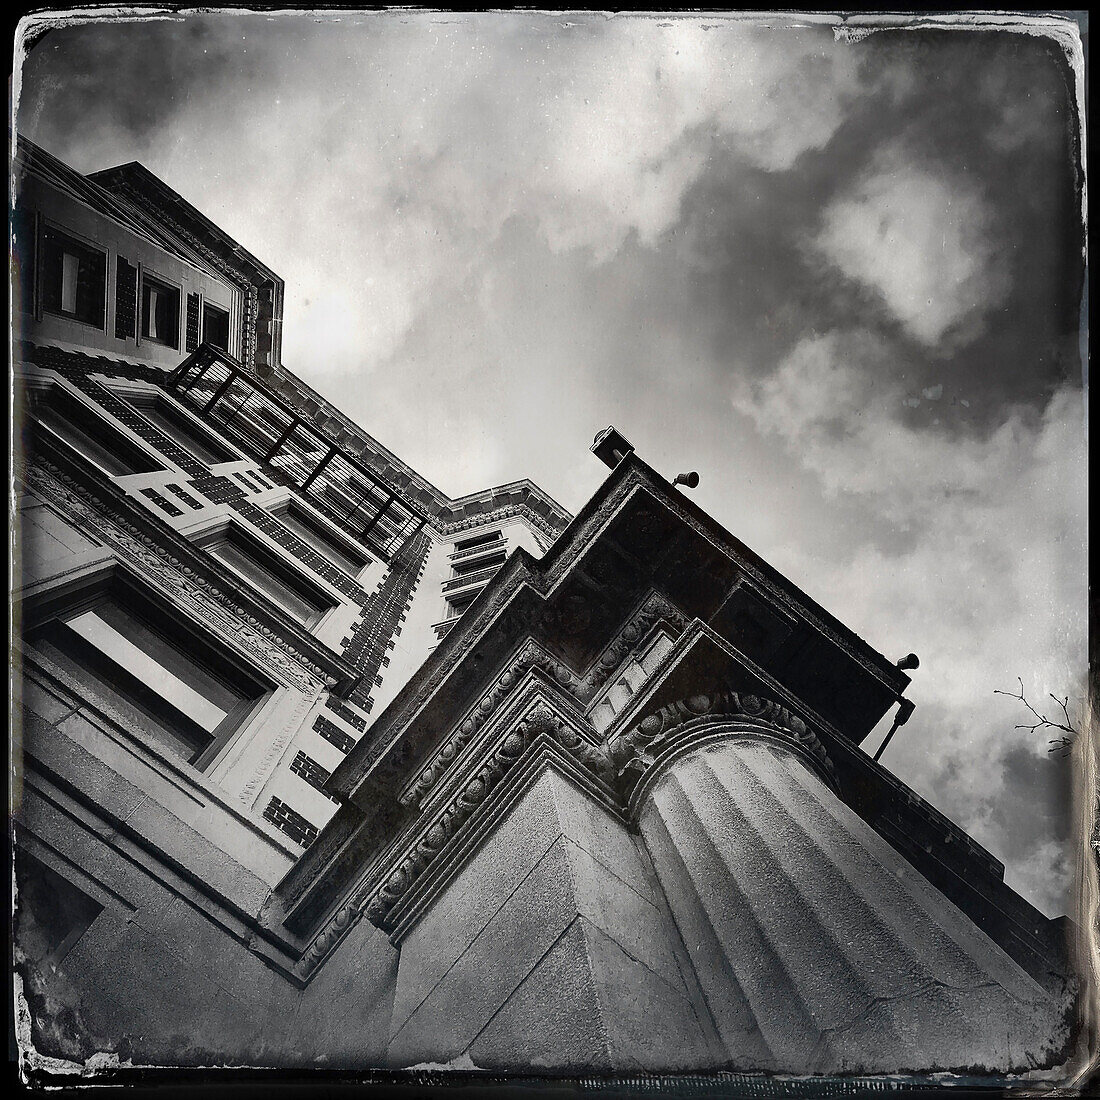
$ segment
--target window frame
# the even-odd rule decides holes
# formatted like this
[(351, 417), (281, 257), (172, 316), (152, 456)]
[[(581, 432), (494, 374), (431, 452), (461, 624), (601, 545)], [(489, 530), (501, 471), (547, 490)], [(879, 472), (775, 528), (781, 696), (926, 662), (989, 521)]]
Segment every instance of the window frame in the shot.
[(167, 410), (166, 419), (176, 419), (181, 426), (181, 433), (194, 435), (202, 447), (213, 453), (219, 452), (227, 456), (209, 461), (201, 455), (195, 454), (189, 446), (165, 432), (172, 441), (197, 461), (211, 468), (232, 462), (238, 462), (248, 459), (246, 455), (228, 441), (222, 438), (182, 405), (160, 390), (114, 390), (117, 396), (158, 430), (163, 431), (158, 423), (147, 415), (146, 410), (158, 407), (162, 410)]
[(225, 329), (225, 345), (217, 344), (211, 344), (227, 354), (231, 354), (232, 332), (232, 321), (233, 313), (232, 309), (224, 307), (206, 298), (205, 294), (200, 297), (200, 334), (199, 343), (210, 342), (207, 330), (207, 310), (211, 311), (224, 317)]
[[(72, 229), (39, 215), (35, 257), (35, 316), (40, 322), (46, 314), (52, 317), (60, 317), (100, 332), (107, 332), (110, 293), (108, 274), (111, 251)], [(48, 235), (66, 239), (79, 248), (102, 258), (102, 298), (101, 315), (97, 321), (83, 318), (77, 313), (46, 307), (46, 239)]]
[[(344, 531), (296, 496), (290, 495), (285, 500), (263, 506), (264, 510), (274, 519), (280, 522), (289, 532), (308, 544), (311, 549), (332, 566), (353, 579), (362, 575), (364, 569), (376, 560), (373, 554)], [(323, 551), (307, 541), (297, 529), (285, 523), (284, 518), (289, 511), (295, 513), (304, 528), (313, 528), (320, 537), (332, 544), (335, 550), (354, 562), (360, 562), (355, 570), (349, 570), (342, 564), (335, 562)]]
[[(304, 563), (295, 558), (286, 559), (289, 552), (235, 516), (223, 516), (201, 531), (189, 536), (192, 544), (209, 554), (220, 568), (228, 570), (245, 585), (253, 597), (276, 608), (306, 632), (312, 633), (332, 610), (342, 604), (344, 597), (327, 585)], [(306, 603), (316, 598), (324, 604), (319, 607), (314, 603), (314, 612), (303, 620), (279, 601), (211, 552), (211, 545), (223, 541), (235, 542), (246, 553), (255, 552), (256, 564), (268, 570), (269, 563), (275, 567), (269, 570), (276, 579), (296, 590)]]
[[(57, 623), (64, 623), (110, 600), (164, 636), (167, 644), (191, 658), (198, 667), (240, 695), (240, 701), (229, 709), (213, 731), (204, 730), (210, 739), (189, 758), (153, 736), (110, 713), (111, 707), (89, 693), (85, 700), (147, 748), (178, 766), (186, 765), (207, 777), (228, 747), (247, 727), (281, 685), (231, 648), (225, 641), (204, 627), (115, 559), (22, 601), (22, 645), (48, 668), (55, 660), (38, 648), (35, 638)], [(73, 669), (62, 663), (59, 667), (70, 680), (74, 677)], [(100, 651), (102, 661), (117, 664), (109, 655)], [(166, 621), (172, 624), (167, 632), (156, 624)], [(131, 701), (123, 687), (118, 692), (124, 700)], [(70, 689), (80, 695), (80, 683)], [(79, 658), (72, 662), (79, 668)]]
[[(28, 404), (26, 426), (31, 432), (30, 449), (33, 454), (33, 434), (44, 431), (69, 454), (73, 455), (80, 463), (88, 465), (104, 476), (115, 479), (165, 472), (170, 469), (164, 458), (143, 441), (139, 442), (109, 418), (109, 414), (78, 390), (55, 380), (43, 385), (27, 386)], [(146, 469), (131, 469), (124, 473), (117, 473), (108, 469), (79, 449), (66, 437), (41, 418), (40, 409), (55, 401), (76, 411), (79, 417), (85, 417), (94, 427), (87, 433), (95, 440), (97, 432), (108, 438), (107, 443), (119, 447), (121, 453), (128, 454), (127, 461), (129, 465), (148, 465)], [(75, 421), (78, 428), (84, 427), (78, 418), (68, 417)], [(61, 414), (65, 419), (65, 411), (62, 407)]]
[[(142, 266), (140, 270), (138, 332), (137, 343), (146, 342), (178, 351), (182, 349), (182, 332), (184, 313), (183, 306), (184, 294), (182, 285)], [(175, 327), (174, 334), (175, 342), (171, 343), (161, 337), (149, 335), (147, 331), (148, 314), (147, 291), (151, 286), (171, 292), (175, 297)]]

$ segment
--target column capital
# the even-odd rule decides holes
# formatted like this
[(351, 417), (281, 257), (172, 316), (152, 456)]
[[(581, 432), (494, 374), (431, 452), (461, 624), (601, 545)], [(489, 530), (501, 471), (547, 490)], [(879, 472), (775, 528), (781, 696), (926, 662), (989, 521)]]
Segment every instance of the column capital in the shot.
[(836, 770), (821, 741), (805, 722), (779, 703), (758, 695), (717, 688), (705, 693), (699, 693), (657, 709), (610, 744), (609, 753), (624, 800), (633, 812), (659, 774), (678, 758), (700, 746), (724, 740), (757, 740), (775, 743), (789, 750), (836, 792), (839, 788)]

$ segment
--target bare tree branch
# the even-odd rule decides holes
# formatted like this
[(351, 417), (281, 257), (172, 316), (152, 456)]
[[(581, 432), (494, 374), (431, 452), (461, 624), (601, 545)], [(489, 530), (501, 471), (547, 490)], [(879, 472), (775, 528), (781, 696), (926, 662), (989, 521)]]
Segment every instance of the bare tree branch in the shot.
[(1050, 693), (1050, 697), (1063, 711), (1064, 721), (1054, 721), (1039, 711), (1026, 699), (1021, 678), (1017, 677), (1020, 690), (1016, 693), (995, 689), (993, 694), (999, 694), (1019, 700), (1036, 719), (1034, 723), (1019, 723), (1013, 728), (1033, 731), (1045, 729), (1061, 731), (1061, 735), (1049, 741), (1048, 752), (1058, 752), (1062, 757), (1068, 754), (1077, 736), (1078, 732), (1073, 725), (1068, 712), (1068, 696), (1063, 700)]

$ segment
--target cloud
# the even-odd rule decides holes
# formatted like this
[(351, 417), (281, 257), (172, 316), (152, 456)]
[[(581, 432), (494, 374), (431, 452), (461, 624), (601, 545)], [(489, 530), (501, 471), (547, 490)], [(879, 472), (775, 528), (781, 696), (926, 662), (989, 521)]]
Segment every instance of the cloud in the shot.
[(1037, 422), (1013, 411), (987, 436), (940, 433), (905, 421), (904, 389), (878, 365), (887, 348), (868, 333), (837, 331), (801, 342), (770, 377), (739, 389), (734, 406), (784, 443), (831, 497), (859, 497), (871, 512), (905, 527), (906, 538), (886, 545), (871, 536), (872, 524), (850, 532), (843, 553), (828, 556), (822, 545), (787, 544), (773, 560), (795, 579), (809, 576), (834, 613), (886, 654), (915, 651), (922, 663), (907, 694), (919, 704), (916, 714), (891, 745), (888, 766), (1004, 859), (1015, 860), (1035, 898), (1054, 909), (1064, 885), (1055, 866), (1042, 870), (1046, 842), (1061, 842), (1064, 829), (1052, 817), (1058, 794), (1039, 782), (1048, 761), (1044, 734), (1013, 728), (1027, 718), (1020, 705), (993, 692), (1014, 689), (1019, 675), (1029, 698), (1041, 705), (1051, 692), (1080, 707), (1086, 664), (1086, 454), (1082, 393), (1070, 387), (1059, 390)]
[(952, 334), (960, 341), (973, 338), (974, 330), (1003, 298), (1008, 288), (1007, 273), (998, 255), (991, 214), (977, 186), (942, 163), (912, 161), (898, 145), (878, 156), (872, 167), (824, 211), (821, 229), (814, 244), (825, 259), (878, 295), (908, 334), (926, 345), (935, 346)]
[[(856, 60), (820, 28), (768, 33), (734, 20), (625, 17), (570, 20), (405, 13), (401, 18), (359, 14), (333, 19), (224, 13), (164, 24), (89, 27), (52, 32), (28, 68), (19, 122), (31, 135), (75, 145), (79, 160), (121, 143), (189, 195), (206, 196), (203, 208), (265, 256), (296, 255), (306, 237), (311, 254), (330, 263), (328, 278), (315, 259), (288, 272), (286, 355), (292, 365), (306, 356), (316, 335), (325, 349), (312, 368), (323, 374), (372, 367), (395, 353), (417, 317), (431, 311), (443, 285), (484, 276), (477, 260), (511, 218), (531, 219), (552, 251), (585, 250), (593, 263), (606, 263), (632, 234), (650, 246), (678, 220), (684, 195), (705, 171), (714, 149), (732, 149), (749, 164), (771, 171), (788, 170), (805, 151), (825, 146), (844, 117), (844, 101), (859, 88)], [(332, 293), (333, 272), (358, 293), (352, 314), (317, 301)], [(226, 104), (247, 125), (225, 126)], [(214, 163), (225, 175), (214, 182), (205, 174)], [(351, 323), (328, 325), (337, 312)]]
[(613, 422), (662, 473), (699, 469), (698, 503), (889, 656), (916, 650), (923, 660), (910, 691), (919, 708), (887, 752), (886, 763), (988, 844), (1051, 906), (1055, 879), (1041, 868), (1056, 825), (1037, 807), (1015, 828), (1007, 808), (1058, 796), (1042, 782), (1045, 746), (1017, 730), (1018, 704), (991, 693), (1023, 676), (1030, 697), (1077, 692), (1084, 651), (1084, 458), (1077, 335), (1081, 267), (1065, 64), (1034, 37), (884, 31), (857, 44), (834, 42), (830, 31), (715, 16), (680, 17), (223, 12), (50, 32), (29, 58), (18, 112), (20, 129), (83, 172), (137, 158), (287, 279), (284, 360), (414, 467), (453, 495), (528, 475), (575, 511), (607, 472), (586, 450), (595, 430)]

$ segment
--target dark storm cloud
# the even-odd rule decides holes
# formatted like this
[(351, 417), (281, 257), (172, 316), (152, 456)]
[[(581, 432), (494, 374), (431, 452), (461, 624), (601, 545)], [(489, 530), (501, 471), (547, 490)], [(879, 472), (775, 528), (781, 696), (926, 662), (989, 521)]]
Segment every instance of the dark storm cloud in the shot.
[[(898, 411), (909, 424), (936, 420), (940, 428), (985, 432), (1002, 423), (1006, 406), (1024, 402), (1040, 412), (1057, 386), (1079, 379), (1077, 304), (1082, 280), (1080, 216), (1074, 176), (1074, 116), (1065, 59), (1042, 40), (1007, 34), (874, 34), (858, 46), (864, 90), (850, 98), (845, 119), (825, 148), (804, 152), (795, 171), (779, 175), (739, 163), (732, 157), (716, 157), (685, 198), (682, 233), (692, 241), (698, 312), (714, 321), (711, 337), (715, 365), (767, 375), (803, 336), (841, 326), (867, 329), (885, 341), (879, 371), (902, 380), (914, 403)], [(904, 151), (904, 163), (890, 166), (894, 176), (911, 169), (964, 182), (984, 209), (983, 248), (997, 281), (987, 309), (979, 301), (969, 338), (940, 347), (909, 334), (875, 288), (839, 272), (806, 247), (820, 229), (825, 211), (872, 169), (886, 142)], [(943, 388), (931, 401), (922, 391)]]
[(251, 58), (237, 28), (231, 30), (222, 22), (200, 18), (169, 18), (53, 28), (33, 42), (22, 70), (23, 93), (19, 103), (19, 130), (47, 148), (62, 149), (85, 146), (90, 138), (108, 138), (141, 151), (178, 125), (194, 95), (210, 96), (260, 78), (265, 68), (258, 50)]

